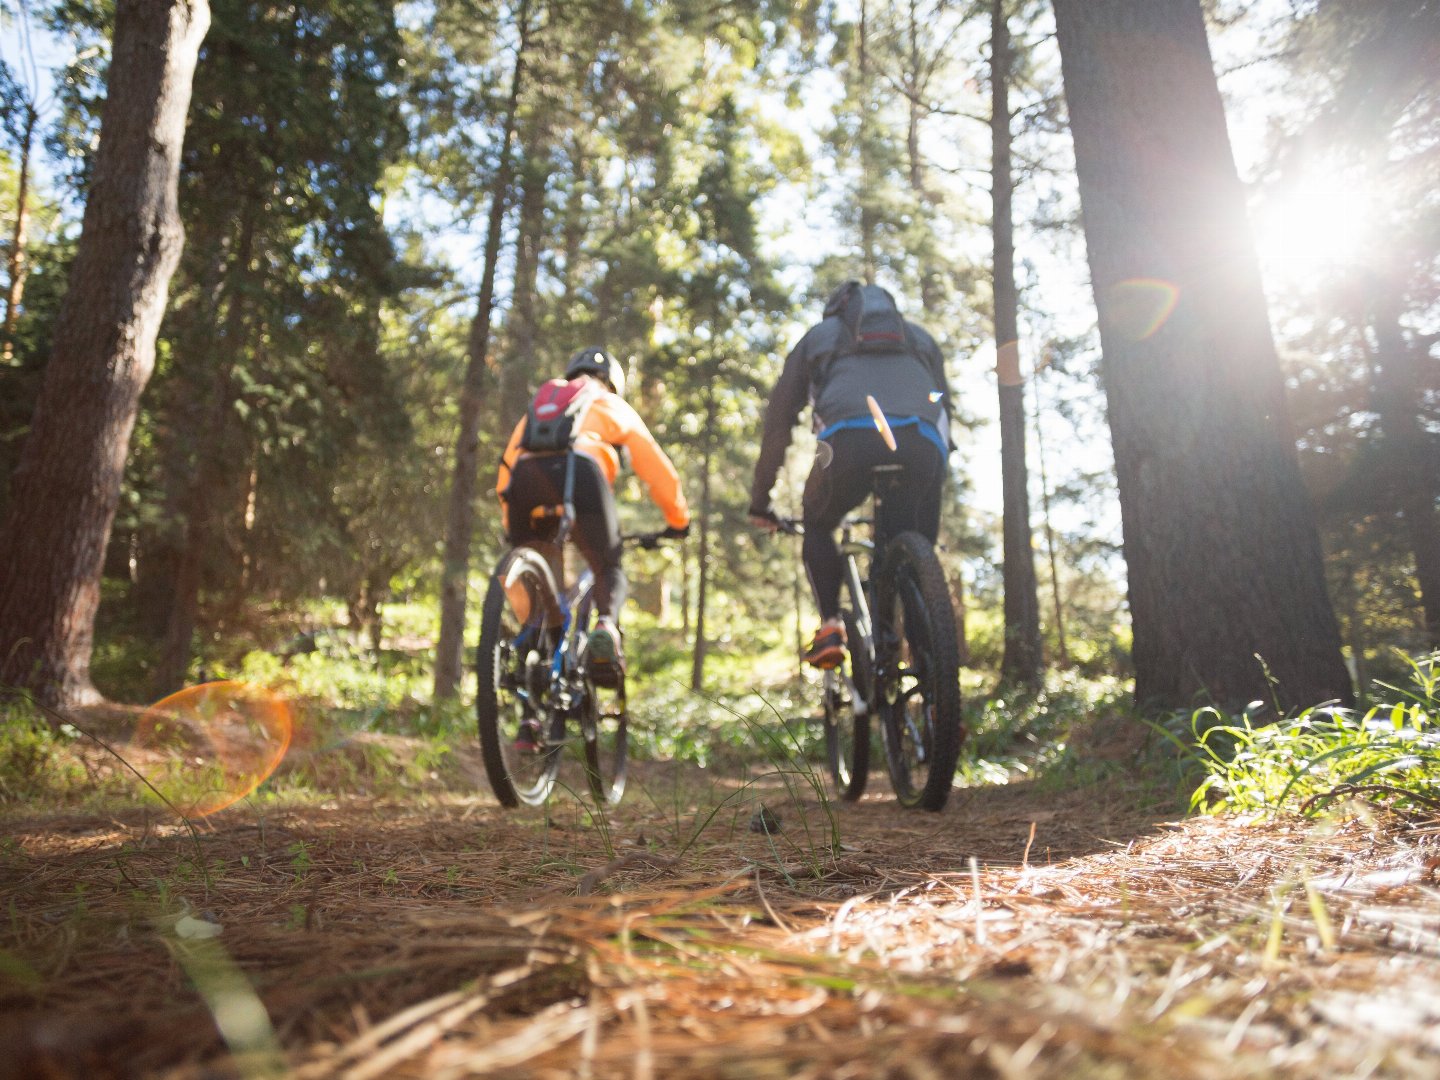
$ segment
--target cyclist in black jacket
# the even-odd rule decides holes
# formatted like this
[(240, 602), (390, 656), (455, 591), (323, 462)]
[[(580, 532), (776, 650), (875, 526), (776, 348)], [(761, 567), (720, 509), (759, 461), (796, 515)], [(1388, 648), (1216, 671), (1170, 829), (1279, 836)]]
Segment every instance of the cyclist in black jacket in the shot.
[[(807, 331), (788, 356), (766, 410), (762, 441), (752, 486), (750, 518), (757, 527), (773, 530), (777, 522), (770, 495), (800, 413), (809, 402), (820, 445), (803, 493), (803, 558), (822, 621), (803, 659), (819, 668), (835, 667), (844, 658), (845, 630), (840, 615), (840, 592), (844, 562), (833, 535), (841, 520), (870, 494), (873, 467), (891, 461), (906, 467), (905, 482), (881, 507), (888, 536), (913, 529), (934, 543), (938, 535), (941, 490), (949, 448), (949, 397), (942, 356), (933, 338), (923, 328), (902, 318), (892, 296), (883, 288), (849, 280), (828, 299), (822, 321)], [(882, 411), (893, 434), (895, 449), (884, 440), (874, 415), (875, 407)]]

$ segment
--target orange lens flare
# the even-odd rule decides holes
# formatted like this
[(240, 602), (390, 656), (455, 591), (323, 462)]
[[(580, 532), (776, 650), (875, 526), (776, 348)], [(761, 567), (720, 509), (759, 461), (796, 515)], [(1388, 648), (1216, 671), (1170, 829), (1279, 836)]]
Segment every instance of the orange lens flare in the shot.
[(1159, 279), (1134, 278), (1119, 281), (1109, 289), (1106, 320), (1119, 334), (1131, 341), (1142, 341), (1152, 336), (1164, 325), (1177, 306), (1180, 290), (1175, 284)]
[(270, 776), (288, 751), (294, 727), (289, 705), (270, 691), (229, 680), (191, 686), (154, 704), (141, 716), (134, 742), (150, 752), (157, 763), (145, 771), (147, 780), (184, 815), (202, 817), (218, 812), (246, 797)]

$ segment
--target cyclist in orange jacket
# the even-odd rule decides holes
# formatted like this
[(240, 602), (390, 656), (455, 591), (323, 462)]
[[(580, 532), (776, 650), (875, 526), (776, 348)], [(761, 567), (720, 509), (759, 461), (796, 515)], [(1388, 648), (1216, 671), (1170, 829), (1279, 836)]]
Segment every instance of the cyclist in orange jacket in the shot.
[[(687, 536), (691, 517), (674, 465), (654, 439), (640, 415), (624, 400), (625, 376), (621, 364), (603, 348), (589, 346), (574, 353), (564, 371), (565, 380), (583, 380), (584, 409), (575, 414), (568, 444), (575, 452), (572, 503), (575, 515), (570, 535), (594, 574), (593, 596), (598, 620), (587, 641), (590, 667), (599, 682), (617, 682), (625, 667), (617, 618), (626, 596), (627, 582), (621, 562), (622, 544), (613, 492), (623, 450), (667, 521), (667, 537)], [(525, 448), (529, 414), (515, 427), (503, 456), (496, 485), (509, 542), (540, 549), (558, 571), (561, 553), (554, 541), (559, 520), (549, 511), (563, 502), (567, 453), (562, 450), (534, 451)]]

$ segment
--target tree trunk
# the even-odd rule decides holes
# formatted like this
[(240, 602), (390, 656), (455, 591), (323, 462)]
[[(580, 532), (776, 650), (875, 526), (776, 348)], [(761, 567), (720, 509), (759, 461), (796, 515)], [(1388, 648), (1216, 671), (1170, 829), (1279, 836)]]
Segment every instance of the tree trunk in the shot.
[(14, 473), (12, 507), (0, 533), (0, 682), (30, 690), (44, 705), (70, 707), (99, 701), (89, 671), (103, 557), (118, 502), (128, 446), (142, 392), (153, 370), (156, 337), (184, 237), (177, 209), (178, 166), (195, 63), (209, 20), (208, 0), (118, 0), (107, 96), (79, 245), (29, 435)]
[(860, 0), (858, 31), (858, 60), (860, 101), (857, 142), (861, 171), (861, 184), (858, 199), (861, 249), (864, 279), (867, 284), (875, 283), (877, 269), (876, 240), (877, 222), (873, 204), (873, 169), (869, 144), (870, 78), (867, 44), (868, 22), (867, 0)]
[(1420, 421), (1422, 371), (1421, 355), (1406, 339), (1400, 321), (1399, 292), (1387, 283), (1375, 285), (1370, 314), (1379, 368), (1375, 381), (1374, 404), (1379, 415), (1387, 463), (1387, 478), (1403, 520), (1406, 538), (1415, 558), (1427, 648), (1440, 648), (1440, 518), (1436, 511), (1440, 482), (1427, 445), (1429, 438)]
[(1001, 667), (1002, 682), (1033, 687), (1041, 684), (1043, 659), (1039, 619), (1038, 589), (1033, 552), (1026, 455), (1026, 419), (1018, 340), (1018, 297), (1014, 279), (1010, 110), (1008, 100), (1011, 48), (1003, 0), (992, 0), (992, 222), (994, 257), (993, 287), (1000, 416), (1003, 518), (1003, 579), (1004, 649)]
[(714, 445), (713, 429), (715, 420), (716, 406), (713, 394), (707, 393), (705, 407), (706, 421), (704, 429), (706, 443), (701, 465), (700, 487), (698, 561), (698, 578), (695, 603), (695, 637), (692, 655), (691, 690), (698, 692), (704, 688), (704, 666), (708, 644), (706, 636), (706, 621), (710, 564), (710, 542), (711, 477)]
[(508, 350), (500, 372), (500, 431), (508, 433), (525, 413), (529, 402), (531, 381), (537, 378), (538, 364), (535, 302), (540, 259), (544, 241), (546, 194), (550, 173), (548, 157), (542, 147), (529, 159), (523, 172), (512, 296), (508, 321)]
[(460, 398), (459, 427), (449, 504), (440, 596), (441, 622), (436, 652), (434, 697), (437, 701), (457, 696), (463, 667), (463, 652), (470, 549), (474, 525), (474, 498), (477, 482), (479, 432), (485, 384), (495, 277), (513, 168), (512, 150), (521, 94), (524, 85), (529, 37), (529, 0), (521, 0), (516, 15), (520, 35), (508, 98), (495, 179), (492, 187), (484, 266), (476, 314), (471, 326), (467, 346), (467, 365)]
[[(921, 15), (916, 0), (909, 0), (907, 30), (909, 71), (907, 75), (907, 116), (906, 149), (909, 184), (920, 209), (936, 200), (926, 183), (925, 157), (921, 150), (921, 122), (927, 111), (922, 99), (928, 83), (925, 74), (926, 57), (922, 53), (920, 42)], [(930, 250), (927, 244), (924, 254), (919, 256), (918, 272), (922, 307), (927, 314), (940, 310), (944, 298), (942, 286), (943, 274), (928, 257)], [(962, 641), (962, 652), (968, 652)]]
[(1042, 518), (1051, 580), (1056, 642), (1056, 666), (1062, 670), (1068, 669), (1071, 663), (1067, 643), (1062, 592), (1058, 576), (1058, 563), (1057, 548), (1052, 521), (1051, 507), (1043, 432), (1040, 425), (1041, 406), (1038, 375), (1033, 378), (1035, 405), (1034, 410), (1037, 459), (1041, 489)]
[(183, 498), (183, 532), (170, 609), (154, 679), (154, 692), (161, 697), (183, 688), (192, 656), (206, 561), (216, 542), (218, 510), (231, 483), (234, 462), (247, 456), (236, 452), (234, 409), (237, 393), (232, 376), (246, 345), (245, 318), (255, 241), (255, 206), (247, 201), (241, 212), (240, 234), (236, 240), (228, 299), (222, 325), (200, 326), (200, 335), (214, 342), (215, 358), (199, 415), (199, 428), (193, 435), (197, 458)]
[(14, 334), (28, 269), (26, 247), (28, 242), (30, 165), (34, 131), (39, 117), (34, 105), (28, 102), (24, 106), (25, 118), (20, 145), (20, 158), (17, 182), (16, 220), (12, 233), (8, 265), (8, 277), (3, 328), (3, 343), (0, 347), (0, 362), (11, 363), (14, 355)]
[(1235, 708), (1253, 699), (1277, 700), (1285, 707), (1351, 697), (1312, 513), (1301, 479), (1255, 258), (1198, 0), (1055, 0), (1057, 29), (1074, 140), (1091, 277), (1099, 314), (1108, 415), (1114, 444), (1133, 625), (1137, 701), (1146, 706), (1187, 707), (1204, 700)]

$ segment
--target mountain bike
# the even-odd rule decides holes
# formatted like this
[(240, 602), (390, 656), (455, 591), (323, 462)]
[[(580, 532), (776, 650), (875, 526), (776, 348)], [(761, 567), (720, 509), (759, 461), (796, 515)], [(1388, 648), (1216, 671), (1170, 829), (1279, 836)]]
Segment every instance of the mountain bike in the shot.
[[(614, 805), (623, 797), (626, 780), (629, 722), (624, 675), (615, 686), (600, 685), (586, 663), (585, 645), (595, 620), (591, 572), (586, 568), (572, 586), (565, 588), (541, 550), (519, 545), (505, 555), (493, 573), (483, 607), (477, 659), (477, 722), (485, 770), (499, 802), (506, 807), (541, 804), (549, 797), (556, 782), (568, 732), (579, 731), (588, 788), (596, 800)], [(623, 542), (647, 548), (657, 547), (664, 532), (624, 535)], [(573, 514), (562, 513), (556, 541), (562, 551)]]
[[(837, 795), (848, 801), (858, 800), (866, 788), (870, 766), (872, 717), (877, 719), (895, 797), (903, 806), (938, 811), (946, 804), (964, 736), (959, 685), (958, 638), (949, 591), (931, 542), (917, 532), (903, 531), (894, 536), (881, 535), (880, 504), (903, 480), (904, 466), (885, 463), (872, 470), (873, 517), (848, 516), (841, 524), (841, 548), (845, 561), (841, 608), (847, 635), (846, 662), (823, 673), (824, 739), (828, 766)], [(800, 533), (798, 521), (780, 519), (782, 531)], [(873, 531), (869, 539), (862, 534), (867, 526)]]

